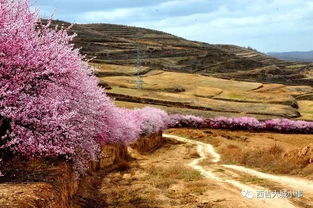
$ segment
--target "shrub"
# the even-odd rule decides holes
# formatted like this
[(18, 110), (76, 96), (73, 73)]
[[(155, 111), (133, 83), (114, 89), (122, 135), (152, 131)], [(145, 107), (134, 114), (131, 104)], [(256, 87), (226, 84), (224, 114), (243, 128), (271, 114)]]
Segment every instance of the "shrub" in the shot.
[(263, 131), (274, 131), (284, 133), (300, 133), (309, 134), (313, 133), (313, 122), (302, 121), (300, 120), (279, 119), (275, 119), (263, 121), (260, 121), (254, 118), (250, 117), (226, 118), (228, 117), (218, 117), (210, 120), (208, 123), (207, 127), (211, 128), (222, 129), (246, 130)]
[(273, 120), (268, 120), (264, 122), (265, 128), (266, 130), (283, 132), (290, 133), (307, 133), (312, 134), (313, 132), (313, 122), (302, 121), (300, 120), (298, 121), (286, 119), (271, 119)]
[(131, 113), (132, 117), (136, 119), (137, 120), (137, 124), (140, 130), (140, 135), (142, 136), (147, 135), (161, 131), (169, 127), (169, 115), (164, 111), (159, 109), (148, 107), (147, 107), (140, 109), (136, 109)]
[(212, 119), (209, 126), (212, 128), (229, 129), (235, 129), (250, 130), (254, 130), (263, 129), (263, 124), (256, 119), (251, 117), (244, 117), (232, 118), (222, 117), (218, 117), (213, 119)]
[(173, 128), (182, 127), (191, 127), (198, 128), (205, 127), (207, 124), (205, 119), (203, 118), (191, 115), (187, 115), (173, 114), (175, 115), (170, 115), (169, 120), (169, 127)]

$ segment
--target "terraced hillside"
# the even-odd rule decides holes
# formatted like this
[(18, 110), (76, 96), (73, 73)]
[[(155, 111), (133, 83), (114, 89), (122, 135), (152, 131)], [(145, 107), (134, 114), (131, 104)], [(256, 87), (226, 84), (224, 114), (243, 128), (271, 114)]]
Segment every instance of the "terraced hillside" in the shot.
[[(289, 85), (300, 84), (313, 85), (313, 78), (310, 74), (313, 68), (313, 65), (299, 63), (282, 61), (256, 51), (237, 46), (229, 45), (215, 45), (199, 42), (191, 41), (163, 32), (147, 29), (119, 25), (107, 24), (76, 24), (72, 27), (71, 31), (78, 34), (75, 43), (77, 47), (82, 47), (81, 52), (85, 54), (89, 57), (94, 57), (93, 62), (99, 63), (125, 65), (137, 65), (137, 56), (140, 56), (140, 64), (151, 69), (156, 69), (168, 71), (195, 73), (222, 78), (262, 82), (280, 83)], [(57, 21), (54, 23), (69, 25), (68, 23)]]
[(100, 80), (100, 83), (107, 89), (106, 93), (115, 99), (116, 104), (122, 107), (134, 108), (148, 105), (163, 109), (171, 113), (176, 113), (191, 114), (208, 117), (222, 116), (251, 116), (263, 119), (275, 118), (279, 117), (284, 118), (299, 118), (309, 120), (313, 119), (313, 103), (312, 99), (313, 89), (311, 86), (291, 86), (280, 84), (270, 84), (255, 82), (240, 81), (211, 77), (198, 74), (194, 74), (151, 69), (147, 67), (141, 69), (142, 85), (138, 90), (138, 78), (136, 74), (136, 67), (107, 64), (92, 64), (96, 69), (96, 73)]
[[(232, 45), (214, 45), (186, 40), (167, 33), (147, 29), (109, 24), (79, 24), (73, 26), (71, 30), (79, 35), (74, 39), (77, 47), (82, 47), (81, 51), (90, 58), (94, 58), (91, 64), (96, 68), (95, 74), (99, 77), (101, 85), (106, 88), (107, 94), (113, 98), (118, 106), (132, 108), (142, 107), (148, 105), (166, 110), (171, 113), (193, 114), (207, 117), (224, 116), (252, 116), (261, 119), (278, 118), (297, 118), (309, 120), (313, 120), (313, 69), (312, 65), (301, 63), (286, 62), (271, 57), (254, 50)], [(140, 60), (142, 88), (138, 90), (137, 56)], [(54, 22), (58, 24), (69, 24), (62, 22)]]

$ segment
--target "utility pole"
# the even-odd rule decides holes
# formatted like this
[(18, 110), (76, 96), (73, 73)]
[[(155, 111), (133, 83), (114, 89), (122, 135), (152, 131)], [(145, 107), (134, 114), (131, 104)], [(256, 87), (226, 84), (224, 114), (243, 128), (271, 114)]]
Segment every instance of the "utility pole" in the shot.
[(137, 80), (137, 89), (142, 89), (143, 85), (142, 74), (141, 76), (142, 71), (141, 68), (142, 70), (141, 61), (141, 48), (139, 44), (137, 44), (137, 57), (136, 66), (137, 70), (136, 68)]

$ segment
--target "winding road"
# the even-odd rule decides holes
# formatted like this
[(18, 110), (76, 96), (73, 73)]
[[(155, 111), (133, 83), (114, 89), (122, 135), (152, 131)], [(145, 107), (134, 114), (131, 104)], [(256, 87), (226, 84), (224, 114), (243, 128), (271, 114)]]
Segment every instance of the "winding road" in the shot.
[[(200, 157), (192, 161), (189, 166), (198, 171), (207, 178), (215, 180), (219, 182), (229, 184), (238, 191), (238, 195), (244, 196), (254, 204), (256, 208), (262, 207), (285, 208), (298, 208), (303, 206), (295, 205), (295, 200), (290, 200), (286, 198), (279, 197), (273, 198), (259, 198), (253, 195), (259, 191), (266, 191), (270, 189), (261, 186), (251, 185), (247, 185), (240, 182), (232, 177), (230, 175), (236, 175), (237, 173), (249, 175), (253, 176), (273, 182), (277, 183), (283, 188), (289, 190), (299, 190), (303, 191), (304, 195), (313, 195), (313, 182), (303, 179), (299, 178), (295, 178), (287, 176), (281, 176), (269, 174), (257, 171), (253, 169), (247, 168), (242, 166), (232, 165), (226, 165), (220, 163), (221, 157), (214, 149), (214, 147), (210, 144), (205, 143), (174, 135), (164, 134), (163, 135), (164, 138), (174, 139), (178, 141), (191, 144), (196, 145), (198, 153)], [(204, 167), (200, 165), (200, 162), (208, 158), (211, 159), (212, 165), (208, 165), (211, 167)], [(216, 173), (216, 169), (226, 169), (230, 174), (226, 175)], [(301, 198), (296, 199), (301, 201)]]

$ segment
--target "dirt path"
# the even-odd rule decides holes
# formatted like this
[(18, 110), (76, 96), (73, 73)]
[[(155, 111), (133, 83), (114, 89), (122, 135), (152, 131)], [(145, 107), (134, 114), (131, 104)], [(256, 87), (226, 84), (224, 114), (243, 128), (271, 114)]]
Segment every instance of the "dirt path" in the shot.
[[(295, 180), (294, 178), (284, 176), (279, 179), (276, 175), (266, 174), (239, 166), (229, 166), (222, 164), (222, 160), (221, 155), (216, 152), (214, 147), (210, 144), (173, 135), (163, 134), (164, 137), (162, 146), (149, 154), (142, 154), (129, 147), (129, 153), (132, 159), (125, 162), (121, 169), (110, 172), (100, 172), (89, 176), (85, 182), (86, 186), (82, 186), (81, 194), (78, 196), (75, 208), (103, 207), (112, 208), (224, 208), (307, 208), (312, 207), (313, 198), (308, 198), (308, 193), (313, 193), (311, 189), (310, 184), (306, 184), (304, 180)], [(256, 191), (283, 190), (291, 190), (303, 190), (304, 194), (304, 198), (290, 199), (284, 199), (279, 197), (267, 198), (257, 198)]]
[[(190, 144), (197, 145), (197, 151), (201, 158), (194, 159), (189, 165), (189, 166), (198, 171), (207, 178), (211, 179), (228, 184), (232, 185), (233, 189), (237, 189), (239, 196), (241, 191), (245, 191), (242, 194), (248, 197), (246, 191), (249, 191), (249, 193), (256, 193), (257, 191), (270, 190), (265, 187), (253, 185), (246, 185), (232, 178), (237, 175), (237, 171), (241, 174), (246, 174), (251, 175), (277, 183), (284, 189), (289, 188), (296, 190), (300, 190), (306, 193), (306, 195), (312, 195), (313, 191), (313, 182), (302, 179), (294, 178), (286, 176), (278, 176), (270, 174), (263, 173), (255, 170), (240, 166), (232, 165), (227, 165), (219, 164), (220, 158), (221, 157), (214, 149), (212, 145), (178, 136), (166, 134), (163, 134), (163, 137), (173, 139)], [(298, 205), (299, 203), (299, 199), (295, 200), (290, 200), (282, 198), (272, 198), (270, 199), (258, 198), (254, 197), (251, 201), (254, 205), (254, 207), (281, 207), (288, 208), (303, 207)], [(208, 158), (208, 155), (212, 162), (209, 168), (201, 166), (199, 163), (204, 160)], [(214, 170), (222, 169), (220, 168), (227, 168), (227, 174), (217, 174)], [(309, 205), (305, 204), (304, 208), (305, 207), (312, 207)]]
[(277, 182), (287, 187), (295, 189), (299, 189), (304, 191), (306, 192), (313, 193), (313, 182), (306, 180), (298, 178), (295, 178), (287, 176), (281, 176), (269, 174), (261, 172), (248, 168), (242, 166), (232, 165), (221, 165), (224, 167), (228, 168), (247, 173), (248, 174), (256, 176), (260, 178), (266, 179)]
[[(129, 152), (133, 160), (129, 161), (129, 168), (122, 171), (115, 171), (102, 175), (97, 175), (95, 186), (84, 190), (86, 192), (81, 198), (86, 206), (79, 207), (88, 207), (90, 203), (95, 202), (99, 203), (101, 199), (106, 206), (95, 206), (93, 207), (122, 208), (223, 208), (245, 208), (256, 207), (251, 200), (241, 196), (239, 191), (230, 185), (220, 181), (204, 176), (199, 171), (189, 166), (187, 164), (200, 162), (199, 154), (197, 148), (202, 148), (201, 145), (190, 144), (172, 139), (168, 139), (164, 138), (163, 144), (160, 148), (149, 154), (141, 154), (129, 147)], [(202, 158), (207, 156), (203, 153)], [(91, 184), (88, 180), (86, 184)]]

